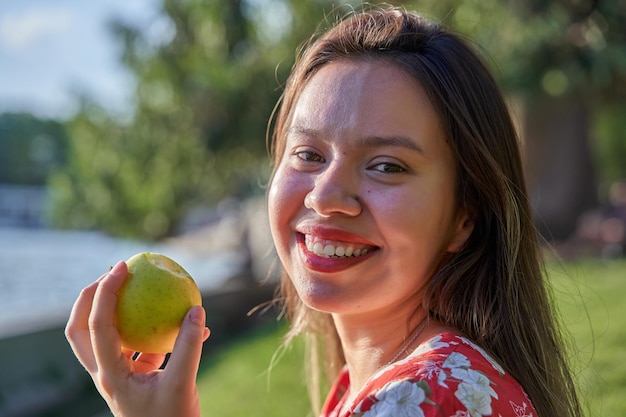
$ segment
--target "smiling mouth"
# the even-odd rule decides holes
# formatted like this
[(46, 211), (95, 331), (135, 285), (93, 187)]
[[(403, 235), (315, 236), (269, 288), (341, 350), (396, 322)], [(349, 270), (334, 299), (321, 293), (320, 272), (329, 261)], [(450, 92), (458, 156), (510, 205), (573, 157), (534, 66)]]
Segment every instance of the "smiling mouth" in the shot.
[(307, 250), (320, 257), (329, 258), (353, 258), (366, 255), (376, 249), (376, 246), (346, 242), (323, 239), (321, 239), (311, 235), (304, 235), (304, 240)]

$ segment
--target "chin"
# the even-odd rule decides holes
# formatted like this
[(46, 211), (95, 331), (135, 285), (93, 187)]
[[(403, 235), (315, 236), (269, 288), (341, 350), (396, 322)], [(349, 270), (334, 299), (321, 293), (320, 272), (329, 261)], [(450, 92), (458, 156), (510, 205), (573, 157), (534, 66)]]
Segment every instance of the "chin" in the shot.
[(340, 292), (335, 287), (327, 285), (309, 285), (304, 288), (296, 286), (296, 290), (303, 303), (308, 307), (314, 310), (326, 313), (340, 313), (345, 311), (347, 306), (346, 299), (347, 298), (339, 296)]

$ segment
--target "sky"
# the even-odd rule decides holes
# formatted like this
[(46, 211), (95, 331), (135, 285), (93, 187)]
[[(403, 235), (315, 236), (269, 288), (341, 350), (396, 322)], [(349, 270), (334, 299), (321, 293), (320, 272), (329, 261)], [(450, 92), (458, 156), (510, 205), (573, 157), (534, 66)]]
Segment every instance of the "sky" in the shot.
[(86, 95), (114, 113), (123, 113), (129, 110), (134, 84), (133, 76), (120, 63), (121, 46), (107, 28), (107, 23), (114, 17), (138, 26), (147, 32), (158, 26), (158, 0), (0, 0), (0, 112), (30, 112), (40, 117), (63, 119), (69, 117), (76, 110), (78, 93)]

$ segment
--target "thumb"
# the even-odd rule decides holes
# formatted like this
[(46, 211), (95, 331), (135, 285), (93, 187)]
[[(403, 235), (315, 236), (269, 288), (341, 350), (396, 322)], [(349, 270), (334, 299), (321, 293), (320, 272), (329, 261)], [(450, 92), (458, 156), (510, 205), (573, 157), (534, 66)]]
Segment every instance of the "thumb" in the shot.
[(202, 344), (208, 337), (210, 333), (209, 329), (205, 327), (205, 311), (202, 306), (193, 306), (186, 315), (181, 325), (181, 329), (175, 343), (174, 347), (164, 371), (164, 377), (169, 378), (173, 381), (186, 381), (194, 384), (197, 374), (202, 351)]

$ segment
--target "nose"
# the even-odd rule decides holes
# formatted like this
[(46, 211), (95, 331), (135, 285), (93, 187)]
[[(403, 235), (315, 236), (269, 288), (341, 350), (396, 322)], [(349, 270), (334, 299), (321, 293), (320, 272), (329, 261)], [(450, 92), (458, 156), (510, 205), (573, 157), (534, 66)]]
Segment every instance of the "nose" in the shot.
[(306, 208), (314, 210), (320, 215), (324, 217), (328, 217), (335, 215), (358, 216), (362, 211), (362, 203), (358, 194), (358, 183), (357, 174), (349, 172), (348, 168), (342, 167), (338, 164), (330, 165), (330, 166), (316, 177), (313, 187), (305, 197), (304, 204)]

